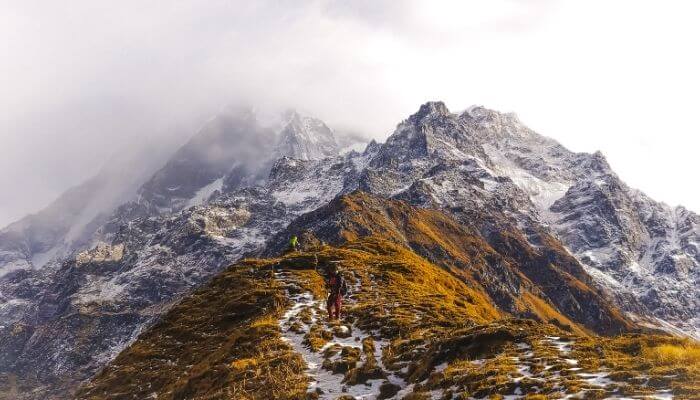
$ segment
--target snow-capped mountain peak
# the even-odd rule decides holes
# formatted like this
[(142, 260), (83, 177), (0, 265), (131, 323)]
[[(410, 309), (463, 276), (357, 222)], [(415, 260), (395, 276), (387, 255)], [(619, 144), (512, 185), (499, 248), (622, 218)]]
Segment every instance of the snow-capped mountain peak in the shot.
[(339, 152), (339, 147), (333, 132), (323, 121), (312, 117), (304, 116), (295, 111), (290, 111), (288, 114), (289, 121), (279, 134), (275, 152), (279, 156), (286, 156), (304, 160), (308, 160), (336, 156)]

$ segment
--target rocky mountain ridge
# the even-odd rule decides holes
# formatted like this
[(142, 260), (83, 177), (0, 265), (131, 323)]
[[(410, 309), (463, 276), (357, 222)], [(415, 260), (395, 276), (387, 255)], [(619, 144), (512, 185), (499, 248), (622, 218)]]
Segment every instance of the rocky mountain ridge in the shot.
[[(560, 145), (529, 130), (514, 116), (476, 107), (455, 115), (439, 102), (431, 102), (400, 124), (384, 144), (371, 142), (364, 151), (341, 154), (328, 138), (330, 130), (322, 122), (290, 120), (275, 150), (274, 132), (257, 125), (249, 113), (215, 118), (140, 189), (138, 198), (121, 206), (96, 230), (91, 240), (94, 246), (46, 269), (14, 271), (0, 277), (0, 372), (8, 382), (20, 375), (29, 394), (39, 386), (43, 393), (58, 393), (88, 377), (114, 357), (173, 304), (234, 261), (284, 246), (287, 236), (296, 230), (314, 231), (314, 218), (338, 196), (360, 190), (378, 198), (396, 199), (421, 208), (441, 210), (467, 233), (480, 238), (506, 265), (491, 264), (470, 272), (472, 283), (483, 288), (500, 308), (508, 312), (534, 312), (534, 301), (520, 301), (523, 289), (550, 304), (564, 318), (607, 334), (634, 328), (633, 317), (640, 323), (670, 326), (691, 334), (697, 329), (698, 252), (698, 216), (686, 210), (673, 211), (626, 187), (610, 169), (601, 154), (572, 153)], [(423, 257), (469, 272), (472, 264), (422, 247), (414, 249)], [(281, 147), (302, 158), (278, 157)], [(637, 258), (643, 267), (637, 272), (628, 261)], [(630, 313), (629, 317), (618, 313), (610, 301)], [(250, 149), (274, 156), (257, 157)], [(557, 290), (563, 285), (575, 291)]]
[[(661, 325), (671, 322), (687, 333), (698, 336), (697, 317), (700, 313), (697, 289), (700, 261), (697, 247), (700, 242), (698, 216), (682, 207), (672, 208), (652, 200), (642, 193), (626, 186), (612, 170), (601, 153), (573, 153), (554, 141), (538, 135), (523, 125), (514, 115), (473, 107), (459, 115), (449, 113), (443, 103), (429, 103), (399, 126), (382, 150), (381, 163), (395, 164), (400, 172), (397, 176), (402, 183), (382, 193), (429, 206), (472, 209), (491, 208), (512, 217), (527, 233), (545, 226), (578, 259), (600, 286), (618, 299), (618, 305), (631, 313), (661, 319)], [(376, 161), (376, 177), (388, 170)], [(539, 233), (529, 237), (535, 246), (540, 240)], [(456, 175), (449, 169), (456, 167), (468, 172)], [(403, 189), (409, 184), (416, 187)]]

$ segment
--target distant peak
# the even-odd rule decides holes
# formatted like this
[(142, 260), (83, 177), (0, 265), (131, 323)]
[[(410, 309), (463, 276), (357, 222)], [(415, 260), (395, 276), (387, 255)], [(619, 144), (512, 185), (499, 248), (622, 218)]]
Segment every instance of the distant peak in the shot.
[(480, 114), (487, 111), (487, 110), (484, 106), (480, 105), (473, 105), (469, 107), (463, 112), (470, 115), (479, 114)]
[(304, 160), (317, 159), (338, 155), (339, 147), (332, 130), (320, 119), (302, 115), (294, 110), (289, 110), (285, 113), (285, 117), (288, 121), (282, 130), (279, 135), (276, 151), (277, 155), (282, 155)]
[(448, 109), (445, 104), (441, 101), (430, 101), (422, 105), (417, 112), (409, 117), (409, 120), (414, 121), (420, 121), (429, 116), (434, 115), (446, 116), (450, 114)]
[(592, 156), (596, 161), (606, 165), (607, 167), (608, 165), (608, 163), (606, 158), (603, 153), (599, 150), (596, 150), (592, 155)]
[(287, 123), (291, 122), (293, 120), (302, 118), (301, 117), (301, 116), (297, 110), (292, 108), (291, 108), (284, 111), (283, 116), (284, 121), (287, 121)]
[(487, 108), (481, 105), (472, 105), (465, 110), (459, 117), (476, 120), (480, 120), (497, 115), (498, 112)]
[(378, 151), (381, 146), (375, 139), (372, 139), (367, 145), (364, 150), (363, 154), (370, 154), (375, 152)]

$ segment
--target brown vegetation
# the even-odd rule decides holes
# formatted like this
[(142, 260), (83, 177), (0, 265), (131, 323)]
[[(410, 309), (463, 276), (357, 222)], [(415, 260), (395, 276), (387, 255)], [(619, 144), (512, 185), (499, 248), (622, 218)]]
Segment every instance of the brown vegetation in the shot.
[[(558, 398), (575, 392), (590, 398), (610, 395), (642, 396), (667, 387), (679, 398), (692, 398), (698, 394), (700, 344), (664, 336), (632, 335), (601, 337), (591, 334), (593, 320), (563, 312), (559, 302), (593, 302), (606, 322), (605, 332), (628, 329), (630, 323), (608, 305), (554, 246), (549, 255), (530, 249), (527, 254), (507, 255), (524, 245), (519, 237), (506, 234), (499, 252), (486, 241), (437, 211), (414, 209), (401, 202), (380, 201), (364, 194), (356, 194), (338, 199), (312, 217), (330, 223), (305, 232), (308, 242), (303, 251), (266, 259), (244, 261), (226, 271), (177, 305), (77, 393), (80, 399), (145, 398), (154, 394), (163, 399), (314, 399), (314, 393), (308, 393), (304, 361), (282, 340), (278, 320), (289, 303), (284, 291), (310, 291), (318, 300), (325, 297), (323, 270), (330, 261), (337, 263), (353, 290), (347, 303), (345, 322), (381, 338), (385, 344), (378, 359), (374, 340), (366, 339), (360, 348), (331, 346), (324, 350), (324, 367), (344, 376), (344, 384), (351, 385), (396, 374), (415, 386), (405, 399), (427, 398), (430, 390), (441, 390), (445, 398), (496, 397), (520, 392), (527, 398)], [(316, 352), (339, 333), (337, 326), (313, 320), (310, 312), (303, 310), (288, 329), (300, 331), (302, 323), (310, 327), (305, 342)], [(491, 285), (501, 283), (484, 281), (493, 272), (505, 280), (513, 278), (518, 287), (510, 307), (503, 307)], [(579, 373), (603, 370), (613, 383), (607, 389), (593, 385)], [(400, 389), (386, 379), (379, 389), (382, 398), (390, 398)], [(571, 348), (565, 356), (551, 341), (558, 336)], [(285, 270), (295, 285), (274, 279), (274, 271)], [(342, 218), (322, 218), (321, 212), (342, 213)], [(332, 243), (322, 245), (317, 235)], [(566, 356), (580, 361), (571, 365)]]
[(268, 264), (256, 262), (244, 262), (221, 274), (205, 287), (197, 291), (177, 305), (154, 326), (142, 335), (77, 393), (76, 397), (82, 399), (121, 399), (148, 398), (155, 394), (160, 399), (291, 399), (304, 398), (307, 384), (303, 371), (305, 367), (299, 355), (291, 351), (288, 345), (281, 341), (277, 319), (286, 302), (283, 292), (268, 270), (260, 267)]

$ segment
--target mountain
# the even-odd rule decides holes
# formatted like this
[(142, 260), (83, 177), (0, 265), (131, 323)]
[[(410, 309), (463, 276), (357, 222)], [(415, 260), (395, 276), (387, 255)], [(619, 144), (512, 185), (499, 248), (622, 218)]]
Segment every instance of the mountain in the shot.
[[(324, 219), (306, 236), (304, 250), (269, 259), (247, 259), (233, 265), (179, 303), (75, 393), (77, 399), (129, 398), (316, 399), (435, 399), (506, 397), (515, 398), (549, 397), (598, 398), (693, 398), (698, 388), (700, 347), (669, 336), (622, 335), (611, 338), (593, 337), (555, 310), (553, 305), (526, 292), (521, 295), (531, 309), (543, 311), (542, 317), (516, 318), (496, 308), (487, 294), (466, 275), (427, 260), (410, 249), (436, 247), (457, 253), (465, 231), (441, 211), (416, 209), (400, 201), (389, 201), (358, 192), (341, 197), (316, 212), (301, 217), (298, 222), (310, 228), (311, 215)], [(351, 289), (345, 300), (345, 318), (339, 322), (325, 322), (323, 269), (331, 263), (339, 265)], [(474, 264), (487, 264), (496, 253), (472, 235), (465, 234)], [(664, 348), (693, 352), (696, 366), (688, 368), (682, 358), (661, 364), (655, 359)], [(322, 244), (318, 237), (331, 238), (336, 245)], [(677, 373), (669, 376), (669, 367)]]
[[(409, 278), (388, 274), (401, 282), (412, 282), (420, 278), (396, 258), (410, 258), (410, 265), (441, 276), (444, 296), (465, 307), (457, 313), (471, 323), (446, 327), (457, 329), (487, 329), (485, 325), (506, 319), (537, 321), (529, 347), (562, 331), (583, 343), (590, 337), (616, 346), (597, 335), (615, 335), (661, 328), (692, 335), (698, 333), (698, 291), (697, 215), (681, 208), (673, 210), (623, 185), (600, 154), (574, 153), (526, 128), (515, 116), (475, 107), (455, 115), (441, 102), (430, 102), (401, 123), (385, 143), (370, 142), (363, 152), (342, 152), (342, 140), (320, 120), (291, 113), (278, 130), (265, 126), (251, 110), (228, 110), (210, 121), (127, 200), (95, 227), (85, 244), (51, 268), (15, 270), (0, 277), (0, 387), (20, 398), (61, 398), (115, 359), (100, 377), (109, 377), (111, 368), (136, 368), (128, 360), (145, 366), (132, 355), (150, 336), (181, 349), (168, 324), (187, 317), (184, 312), (210, 312), (222, 320), (215, 325), (232, 331), (210, 332), (190, 356), (199, 361), (218, 340), (243, 329), (262, 329), (255, 341), (280, 335), (266, 324), (250, 326), (250, 318), (276, 316), (283, 302), (306, 301), (288, 292), (273, 308), (264, 305), (276, 295), (274, 280), (262, 291), (254, 284), (235, 273), (230, 295), (241, 285), (241, 297), (216, 299), (219, 309), (207, 311), (197, 296), (209, 298), (223, 289), (210, 289), (229, 274), (227, 267), (246, 257), (266, 257), (260, 264), (271, 265), (293, 233), (320, 249), (322, 241), (351, 259), (372, 253), (374, 273), (389, 274), (380, 266), (389, 265)], [(422, 309), (421, 317), (447, 318), (441, 303), (429, 294), (409, 307)], [(197, 394), (196, 381), (189, 381), (177, 399)], [(209, 379), (214, 364), (204, 364), (200, 372)], [(171, 360), (178, 371), (190, 367)], [(186, 338), (193, 340), (201, 334), (188, 332)], [(430, 283), (423, 281), (420, 291), (429, 290)], [(100, 398), (91, 388), (82, 393)]]
[(332, 131), (324, 122), (318, 119), (306, 116), (302, 116), (295, 111), (291, 111), (287, 116), (288, 122), (281, 132), (277, 144), (275, 152), (279, 156), (287, 156), (297, 159), (306, 160), (337, 156), (339, 153), (340, 148)]
[[(236, 111), (218, 116), (203, 128), (139, 189), (134, 199), (120, 206), (95, 229), (85, 248), (73, 248), (67, 259), (51, 268), (14, 270), (0, 277), (0, 373), (9, 377), (18, 376), (32, 390), (38, 387), (59, 393), (73, 386), (76, 379), (87, 378), (137, 336), (139, 332), (182, 296), (243, 255), (254, 251), (296, 216), (329, 201), (340, 188), (338, 182), (347, 171), (333, 169), (334, 165), (316, 160), (273, 159), (271, 154), (237, 160), (229, 169), (225, 165), (239, 152), (246, 152), (241, 143), (249, 143), (249, 150), (262, 142), (258, 135), (267, 133), (250, 113)], [(312, 173), (322, 177), (306, 188), (297, 183), (306, 176), (294, 172)], [(203, 194), (213, 180), (225, 183), (211, 193)], [(265, 186), (254, 186), (262, 173)], [(222, 190), (229, 194), (214, 200)], [(180, 173), (189, 169), (197, 169), (192, 173)]]
[(117, 207), (130, 199), (141, 185), (150, 177), (169, 152), (169, 146), (148, 146), (134, 151), (122, 151), (109, 160), (97, 174), (81, 184), (69, 189), (41, 211), (23, 218), (0, 230), (0, 277), (14, 271), (40, 269), (71, 255), (76, 248), (89, 246), (95, 231)]
[(666, 326), (668, 322), (697, 337), (700, 308), (697, 284), (700, 270), (699, 235), (698, 215), (681, 207), (672, 208), (628, 187), (611, 169), (601, 153), (588, 154), (572, 153), (554, 141), (539, 136), (508, 116), (477, 108), (467, 112), (463, 117), (479, 130), (485, 128), (492, 136), (481, 136), (479, 141), (489, 157), (493, 169), (500, 175), (507, 176), (527, 194), (536, 208), (538, 221), (551, 227), (555, 234), (598, 283), (616, 297), (618, 305), (627, 311), (652, 317)]
[(304, 232), (303, 240), (312, 243), (321, 241), (334, 245), (364, 237), (379, 237), (402, 245), (437, 265), (441, 265), (481, 292), (489, 304), (493, 304), (513, 315), (548, 320), (547, 316), (554, 318), (563, 325), (575, 326), (573, 321), (592, 331), (609, 334), (630, 330), (633, 326), (602, 296), (589, 286), (591, 282), (586, 273), (576, 261), (561, 252), (554, 241), (534, 250), (516, 230), (498, 232), (498, 238), (491, 238), (493, 245), (478, 231), (458, 223), (448, 215), (438, 211), (414, 208), (401, 201), (390, 201), (361, 192), (353, 192), (333, 200), (329, 204), (298, 218), (272, 240), (264, 255), (273, 256), (283, 251), (284, 239), (296, 232)]
[[(458, 115), (449, 113), (443, 103), (428, 103), (397, 128), (367, 171), (367, 188), (382, 194), (405, 198), (416, 204), (449, 209), (468, 224), (474, 209), (489, 209), (504, 213), (526, 232), (532, 244), (537, 245), (543, 241), (542, 230), (557, 238), (581, 264), (601, 288), (615, 298), (618, 306), (648, 322), (680, 330), (697, 337), (700, 308), (697, 284), (700, 260), (697, 250), (699, 228), (697, 215), (681, 207), (673, 209), (626, 186), (612, 170), (601, 154), (572, 153), (554, 141), (539, 135), (527, 128), (513, 114), (503, 114), (475, 106)], [(481, 231), (500, 229), (491, 222), (485, 221)], [(385, 180), (387, 174), (394, 174), (395, 179)]]
[(269, 129), (262, 127), (251, 109), (226, 109), (205, 124), (196, 135), (179, 149), (163, 168), (159, 170), (140, 188), (136, 202), (147, 207), (151, 213), (164, 213), (171, 212), (202, 203), (217, 190), (222, 190), (225, 183), (234, 184), (229, 176), (241, 171), (255, 170), (267, 159), (272, 151), (270, 144), (274, 141), (275, 133)]

